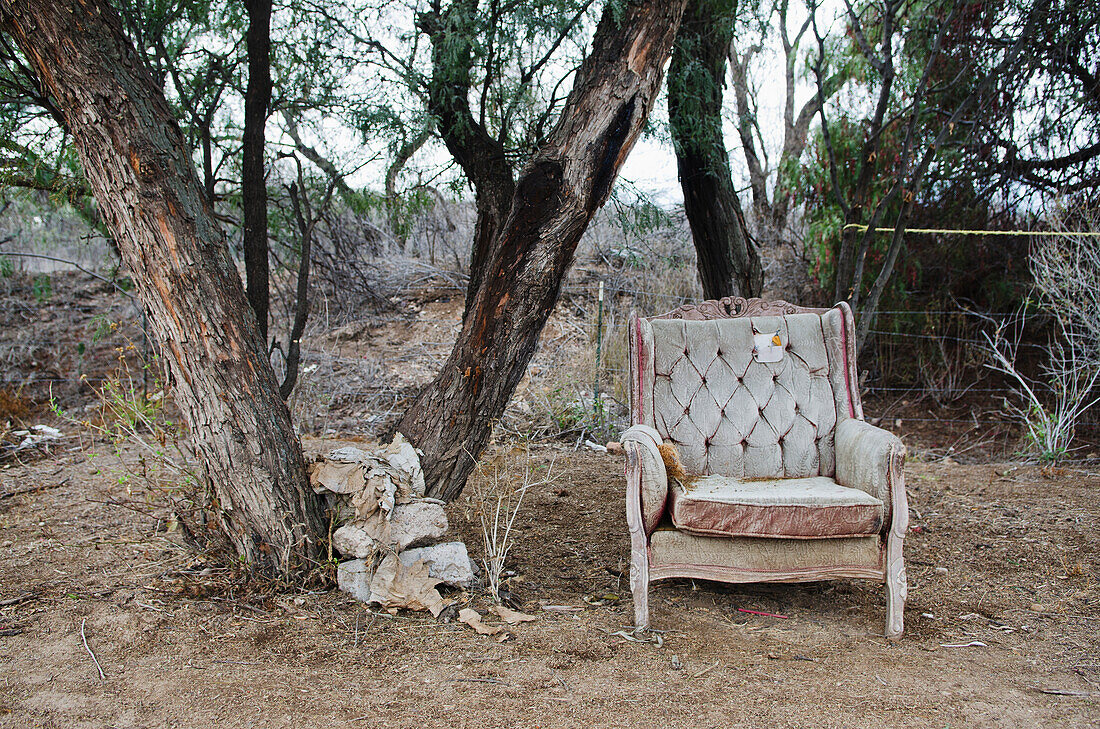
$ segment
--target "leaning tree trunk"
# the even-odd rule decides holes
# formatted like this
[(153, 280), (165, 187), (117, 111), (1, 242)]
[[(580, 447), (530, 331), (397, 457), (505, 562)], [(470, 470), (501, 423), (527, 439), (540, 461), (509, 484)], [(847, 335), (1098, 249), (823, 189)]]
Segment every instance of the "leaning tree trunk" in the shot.
[(686, 213), (697, 253), (697, 266), (705, 297), (711, 300), (733, 295), (759, 296), (763, 285), (763, 271), (758, 251), (747, 233), (741, 208), (732, 180), (722, 129), (722, 101), (727, 53), (733, 36), (737, 0), (689, 0), (676, 38), (669, 70), (668, 89), (669, 118)]
[(118, 16), (107, 0), (84, 0), (80, 3), (0, 0), (0, 26), (13, 38), (63, 112), (85, 172), (165, 351), (179, 404), (218, 500), (223, 528), (241, 556), (257, 569), (284, 572), (297, 569), (318, 552), (311, 535), (323, 533), (320, 507), (308, 487), (301, 450), (236, 271), (169, 106), (141, 58), (125, 36)]
[(487, 263), (455, 346), (436, 379), (424, 389), (396, 427), (424, 452), (423, 463), (430, 495), (451, 500), (459, 494), (533, 354), (542, 329), (557, 300), (561, 284), (583, 230), (609, 194), (613, 182), (643, 126), (657, 92), (685, 2), (650, 1), (610, 6), (597, 27), (592, 50), (576, 74), (575, 84), (556, 127), (518, 179), (508, 214), (485, 257)]
[(248, 78), (245, 95), (245, 114), (242, 138), (242, 195), (243, 247), (245, 260), (247, 297), (258, 322), (261, 338), (266, 344), (268, 329), (268, 316), (270, 303), (269, 280), (269, 256), (266, 182), (264, 166), (265, 127), (268, 116), (272, 89), (270, 66), (270, 24), (272, 9), (272, 0), (245, 0), (249, 23), (246, 35)]

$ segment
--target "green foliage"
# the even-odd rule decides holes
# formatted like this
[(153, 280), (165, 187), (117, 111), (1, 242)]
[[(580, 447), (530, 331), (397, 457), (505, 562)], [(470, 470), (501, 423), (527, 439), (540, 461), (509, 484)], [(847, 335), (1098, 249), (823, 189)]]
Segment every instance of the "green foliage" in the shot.
[(92, 331), (92, 342), (97, 343), (104, 340), (118, 329), (118, 322), (112, 320), (105, 312), (94, 316), (89, 325)]
[[(51, 398), (50, 406), (55, 415), (86, 430), (96, 439), (101, 439), (110, 445), (112, 454), (118, 462), (110, 470), (117, 483), (127, 486), (136, 479), (142, 479), (172, 503), (172, 520), (194, 511), (198, 484), (192, 454), (184, 447), (182, 426), (169, 415), (160, 374), (162, 370), (157, 358), (142, 363), (134, 343), (129, 342), (116, 348), (116, 366), (113, 372), (92, 388), (95, 398), (94, 406), (79, 418), (63, 410), (55, 399)], [(112, 330), (118, 325), (105, 319), (96, 322), (96, 334), (105, 335), (107, 330)]]
[(35, 299), (39, 304), (45, 304), (52, 296), (52, 288), (51, 277), (47, 274), (43, 273), (34, 277), (32, 284), (32, 292)]
[(1059, 432), (1061, 426), (1057, 419), (1040, 403), (1032, 403), (1022, 418), (1026, 425), (1023, 435), (1025, 443), (1024, 449), (1017, 455), (1036, 457), (1041, 464), (1053, 464), (1064, 459), (1069, 451), (1068, 445)]
[[(835, 285), (836, 263), (839, 255), (845, 219), (834, 190), (834, 183), (829, 167), (829, 155), (822, 133), (818, 130), (809, 146), (807, 162), (793, 171), (793, 178), (787, 182), (795, 203), (806, 207), (806, 249), (811, 275), (823, 290), (831, 291)], [(856, 185), (860, 169), (859, 158), (868, 133), (865, 121), (843, 115), (830, 122), (830, 138), (836, 162), (836, 184), (847, 197)], [(882, 133), (879, 173), (873, 178), (870, 194), (872, 203), (882, 197), (893, 183), (895, 174), (901, 174), (900, 143), (896, 127), (890, 127)], [(863, 283), (865, 289), (871, 285), (886, 251), (890, 237), (883, 235), (873, 239)], [(883, 217), (886, 222), (896, 219), (901, 206), (900, 199), (889, 207)]]
[(425, 188), (415, 188), (393, 199), (385, 199), (380, 201), (388, 213), (391, 227), (391, 233), (400, 240), (404, 240), (413, 232), (413, 228), (419, 218), (433, 209), (436, 203), (435, 198)]
[(580, 391), (575, 387), (565, 386), (558, 386), (546, 392), (545, 413), (552, 426), (550, 434), (558, 436), (582, 434), (605, 442), (613, 438), (620, 424), (613, 422), (610, 418), (606, 404), (602, 398), (595, 400), (590, 392)]
[(0, 255), (0, 277), (5, 278), (11, 278), (14, 274), (14, 264), (9, 256)]
[(649, 198), (644, 196), (636, 196), (634, 200), (624, 200), (620, 188), (616, 187), (611, 200), (614, 217), (617, 227), (626, 235), (634, 237), (642, 237), (673, 226), (674, 222), (669, 212)]

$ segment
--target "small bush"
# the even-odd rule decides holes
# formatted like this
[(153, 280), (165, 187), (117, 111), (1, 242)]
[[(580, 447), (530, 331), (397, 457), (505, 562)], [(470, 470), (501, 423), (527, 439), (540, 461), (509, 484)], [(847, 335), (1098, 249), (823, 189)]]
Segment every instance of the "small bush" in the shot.
[(39, 304), (43, 304), (50, 300), (52, 296), (52, 283), (49, 275), (44, 273), (35, 276), (32, 282), (32, 292), (35, 299)]

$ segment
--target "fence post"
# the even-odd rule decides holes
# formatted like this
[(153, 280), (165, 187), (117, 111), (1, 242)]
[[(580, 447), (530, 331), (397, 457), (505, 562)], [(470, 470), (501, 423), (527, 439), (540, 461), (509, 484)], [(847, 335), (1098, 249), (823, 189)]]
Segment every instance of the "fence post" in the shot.
[(604, 283), (601, 279), (599, 283), (598, 296), (597, 340), (594, 383), (594, 418), (599, 420), (601, 415), (601, 410), (599, 392), (599, 381), (602, 340), (602, 314), (604, 298)]

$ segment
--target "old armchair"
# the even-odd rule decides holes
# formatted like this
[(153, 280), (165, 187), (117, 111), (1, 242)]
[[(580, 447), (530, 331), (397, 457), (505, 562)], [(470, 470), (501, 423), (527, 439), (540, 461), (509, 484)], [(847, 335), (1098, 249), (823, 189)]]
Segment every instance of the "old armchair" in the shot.
[(909, 518), (902, 469), (906, 448), (895, 435), (864, 422), (857, 384), (852, 313), (844, 302), (830, 309), (808, 309), (782, 302), (727, 298), (682, 307), (663, 315), (645, 318), (632, 314), (629, 324), (631, 428), (621, 438), (627, 455), (627, 520), (631, 538), (631, 583), (637, 628), (648, 628), (648, 583), (662, 578), (689, 577), (727, 582), (812, 581), (833, 578), (867, 578), (885, 581), (887, 597), (886, 636), (897, 639), (902, 634), (906, 583), (902, 546)]

